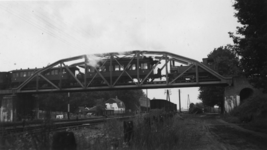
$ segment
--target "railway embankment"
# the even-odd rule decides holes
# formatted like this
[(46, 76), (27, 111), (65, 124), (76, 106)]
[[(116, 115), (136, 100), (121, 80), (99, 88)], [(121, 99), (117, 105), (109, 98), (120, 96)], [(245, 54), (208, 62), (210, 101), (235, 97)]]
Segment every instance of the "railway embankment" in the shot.
[(78, 143), (78, 149), (107, 149), (148, 150), (152, 150), (156, 149), (161, 150), (169, 149), (182, 150), (186, 149), (195, 150), (217, 150), (234, 149), (238, 150), (249, 149), (262, 150), (266, 148), (267, 135), (245, 129), (235, 124), (225, 122), (219, 114), (203, 114), (199, 115), (183, 114), (176, 114), (173, 118), (165, 120), (161, 123), (149, 122), (142, 117), (137, 117), (134, 122), (134, 132), (132, 138), (128, 144), (124, 142), (124, 138), (123, 127), (121, 123), (116, 121), (110, 122), (100, 127), (90, 130), (78, 130), (74, 132)]
[[(141, 115), (129, 120), (133, 124), (129, 126), (125, 124), (123, 120), (109, 120), (100, 124), (87, 124), (81, 128), (75, 128), (67, 129), (67, 132), (74, 133), (76, 150), (91, 149), (140, 149), (185, 149), (199, 146), (206, 135), (206, 129), (203, 124), (190, 119), (185, 119), (178, 114), (174, 115), (170, 115), (166, 114), (162, 115), (159, 113), (155, 113), (151, 114)], [(35, 134), (29, 131), (22, 134), (10, 133), (4, 141), (4, 145), (1, 145), (1, 149), (16, 149), (20, 148), (25, 149), (49, 149), (53, 147), (53, 140), (55, 133), (48, 128), (44, 128), (39, 134)], [(65, 143), (71, 143), (70, 141)]]
[(262, 94), (255, 97), (248, 99), (247, 99), (237, 107), (231, 112), (227, 115), (224, 115), (223, 119), (227, 122), (236, 124), (242, 127), (243, 128), (257, 132), (263, 133), (267, 134), (267, 94)]
[(137, 150), (141, 149), (152, 150), (157, 149), (161, 150), (170, 149), (195, 149), (203, 147), (203, 148), (210, 144), (206, 143), (212, 139), (207, 135), (207, 129), (204, 124), (200, 122), (193, 119), (183, 118), (181, 115), (177, 114), (172, 117), (164, 116), (161, 120), (161, 115), (158, 113), (154, 113), (141, 116), (139, 116), (132, 120), (133, 122), (133, 131), (131, 135), (130, 139), (127, 140), (125, 136), (125, 131), (123, 122), (113, 120), (102, 125), (94, 128), (77, 130), (73, 131), (77, 140), (77, 149), (100, 149), (118, 149)]
[[(188, 149), (192, 150), (196, 149), (201, 150), (208, 150), (243, 149), (256, 149), (260, 150), (267, 147), (266, 143), (267, 137), (256, 134), (233, 123), (228, 123), (222, 120), (225, 118), (218, 114), (203, 114), (195, 115), (185, 113), (181, 114), (170, 115), (159, 112), (155, 112), (149, 114), (141, 115), (128, 119), (127, 122), (132, 122), (133, 124), (129, 126), (124, 121), (126, 120), (111, 120), (98, 124), (94, 124), (86, 123), (83, 127), (69, 128), (64, 132), (71, 133), (74, 137), (75, 142), (64, 142), (67, 143), (73, 143), (75, 144), (73, 149), (77, 150), (90, 149), (98, 150), (107, 149), (130, 150), (152, 150), (156, 149), (160, 150), (171, 149), (180, 150)], [(26, 132), (23, 134), (11, 134), (6, 140), (5, 146), (1, 145), (0, 149), (53, 149), (55, 131), (54, 132), (45, 127), (42, 132), (37, 135), (30, 132)]]

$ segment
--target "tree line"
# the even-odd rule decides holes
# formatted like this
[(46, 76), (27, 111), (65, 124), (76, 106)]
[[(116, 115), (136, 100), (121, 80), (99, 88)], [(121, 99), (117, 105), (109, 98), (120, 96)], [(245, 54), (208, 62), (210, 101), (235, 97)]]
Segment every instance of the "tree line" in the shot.
[(79, 107), (87, 107), (89, 108), (97, 105), (101, 105), (103, 106), (104, 101), (108, 100), (110, 98), (117, 98), (125, 103), (126, 110), (136, 111), (140, 105), (139, 102), (139, 98), (144, 95), (143, 91), (141, 90), (114, 90), (112, 91), (101, 91), (79, 92), (71, 92), (68, 96), (68, 93), (56, 93), (38, 94), (37, 98), (39, 102), (39, 109), (41, 110), (54, 111), (58, 111), (67, 112), (68, 110), (68, 104), (70, 104), (70, 111), (71, 113), (75, 113), (77, 112)]

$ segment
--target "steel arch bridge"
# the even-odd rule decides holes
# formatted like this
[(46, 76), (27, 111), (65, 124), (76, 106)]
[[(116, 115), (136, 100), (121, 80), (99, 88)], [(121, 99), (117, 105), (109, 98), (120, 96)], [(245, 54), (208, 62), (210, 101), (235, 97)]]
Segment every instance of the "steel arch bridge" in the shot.
[(60, 92), (83, 91), (102, 90), (125, 89), (141, 89), (162, 88), (185, 87), (192, 87), (208, 85), (229, 85), (233, 82), (231, 77), (225, 77), (217, 73), (208, 62), (205, 61), (201, 63), (195, 60), (172, 53), (161, 51), (139, 51), (129, 51), (120, 53), (116, 52), (100, 54), (83, 55), (59, 60), (43, 68), (38, 69), (18, 70), (12, 71), (12, 81), (15, 81), (12, 85), (12, 90), (7, 90), (14, 94), (17, 93), (28, 93), (51, 92)]

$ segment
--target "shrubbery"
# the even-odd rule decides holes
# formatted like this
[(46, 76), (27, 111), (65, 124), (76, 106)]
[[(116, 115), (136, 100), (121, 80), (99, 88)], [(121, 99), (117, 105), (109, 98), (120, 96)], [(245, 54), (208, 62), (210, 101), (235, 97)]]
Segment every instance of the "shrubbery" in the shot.
[(196, 105), (193, 103), (190, 104), (189, 113), (192, 114), (199, 114), (203, 113), (202, 108), (197, 105)]
[[(177, 114), (172, 117), (164, 117), (163, 121), (157, 120), (152, 119), (157, 116), (170, 116), (162, 110), (153, 110), (150, 114), (142, 115), (134, 119), (134, 132), (132, 138), (128, 144), (124, 142), (123, 133), (123, 122), (116, 120), (108, 121), (103, 127), (101, 132), (95, 133), (96, 136), (93, 138), (88, 138), (88, 136), (92, 136), (91, 132), (86, 135), (84, 130), (81, 132), (77, 131), (76, 135), (78, 143), (78, 149), (95, 149), (93, 150), (102, 149), (110, 149), (115, 148), (119, 150), (121, 149), (134, 150), (152, 150), (156, 149), (161, 150), (169, 149), (167, 150), (178, 149), (188, 149), (188, 148), (198, 144), (205, 132), (200, 124), (196, 124), (193, 120), (184, 120)], [(146, 122), (144, 118), (148, 118), (149, 117), (151, 121), (150, 123)]]
[[(267, 96), (266, 94), (264, 95), (260, 95), (256, 97), (249, 99), (245, 100), (241, 105), (237, 107), (230, 113), (230, 117), (235, 117), (239, 119), (239, 121), (234, 121), (237, 123), (246, 123), (246, 126), (243, 127), (254, 130), (267, 133)], [(226, 121), (228, 117), (226, 117)]]
[(245, 100), (242, 104), (234, 109), (230, 114), (237, 117), (242, 121), (245, 122), (249, 122), (255, 119), (256, 118), (266, 118), (267, 116), (267, 95), (261, 95), (254, 98)]

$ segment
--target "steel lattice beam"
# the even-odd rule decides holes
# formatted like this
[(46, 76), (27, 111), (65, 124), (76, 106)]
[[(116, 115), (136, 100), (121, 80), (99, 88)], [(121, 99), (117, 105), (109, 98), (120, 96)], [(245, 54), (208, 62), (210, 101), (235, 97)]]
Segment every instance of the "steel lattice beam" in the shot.
[[(228, 77), (224, 77), (219, 74), (204, 64), (190, 58), (167, 52), (159, 51), (129, 51), (122, 54), (118, 53), (108, 53), (91, 55), (99, 59), (96, 66), (91, 66), (90, 62), (94, 61), (88, 55), (84, 55), (63, 59), (36, 71), (33, 75), (28, 78), (16, 88), (12, 90), (16, 93), (35, 92), (45, 92), (52, 91), (56, 92), (67, 91), (102, 90), (121, 89), (163, 88), (170, 87), (187, 87), (207, 85), (228, 85), (232, 83), (232, 78)], [(56, 68), (59, 68), (58, 80), (53, 80), (44, 74)], [(179, 63), (185, 65), (186, 69), (181, 72), (176, 73), (174, 69), (180, 67), (175, 65), (175, 63)], [(72, 67), (84, 70), (80, 77), (76, 73)], [(66, 84), (66, 74), (70, 78), (72, 82), (71, 85)], [(45, 83), (53, 87), (52, 88), (45, 89), (41, 86)], [(153, 64), (146, 64), (147, 69), (141, 68), (144, 63), (149, 63), (148, 60)], [(190, 78), (190, 76), (194, 76), (190, 80), (190, 82), (186, 82), (185, 78)], [(204, 78), (203, 74), (208, 75), (213, 78)], [(115, 65), (124, 69), (115, 70)], [(94, 73), (87, 71), (93, 67)], [(29, 87), (34, 84), (37, 86), (31, 89)], [(100, 69), (106, 66), (105, 71)], [(64, 68), (67, 73), (62, 73)], [(166, 74), (161, 74), (163, 69)], [(158, 67), (157, 74), (154, 73)], [(133, 65), (136, 64), (135, 71)], [(73, 63), (68, 66), (67, 63)], [(99, 85), (95, 84), (99, 82)], [(58, 82), (58, 85), (54, 84)], [(71, 62), (75, 61), (75, 63)], [(159, 64), (163, 63), (163, 65)]]

